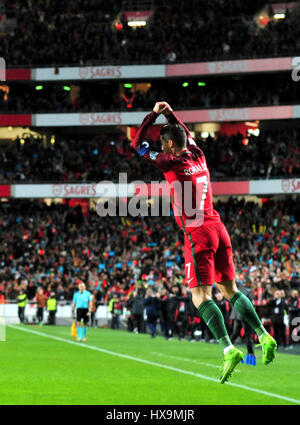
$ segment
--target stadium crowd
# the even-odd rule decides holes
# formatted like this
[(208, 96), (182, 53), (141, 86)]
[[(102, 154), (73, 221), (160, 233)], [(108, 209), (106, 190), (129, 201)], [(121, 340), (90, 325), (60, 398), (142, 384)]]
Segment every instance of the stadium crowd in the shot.
[(139, 89), (135, 90), (120, 88), (116, 82), (97, 82), (75, 85), (75, 91), (72, 87), (61, 84), (38, 85), (24, 84), (10, 84), (9, 93), (0, 89), (0, 112), (5, 113), (34, 113), (90, 112), (136, 110), (150, 110), (157, 99), (164, 99), (176, 109), (202, 109), (211, 108), (289, 105), (299, 103), (300, 86), (292, 80), (290, 73), (285, 73), (281, 75), (266, 75), (236, 77), (231, 79), (225, 78), (204, 78), (205, 82), (198, 79), (180, 79), (154, 80), (146, 83), (151, 85), (147, 90), (143, 91)]
[[(65, 203), (48, 205), (40, 201), (18, 199), (0, 202), (0, 302), (17, 300), (22, 309), (27, 299), (38, 304), (38, 321), (42, 322), (43, 310), (51, 298), (53, 308), (58, 303), (71, 302), (80, 282), (84, 282), (95, 297), (96, 305), (107, 304), (112, 314), (111, 328), (119, 328), (122, 311), (127, 310), (128, 331), (145, 332), (143, 317), (145, 308), (151, 336), (155, 338), (158, 318), (166, 339), (176, 335), (181, 339), (189, 335), (192, 341), (195, 329), (200, 330), (207, 341), (212, 337), (193, 307), (184, 276), (184, 256), (183, 237), (172, 217), (101, 217), (94, 211), (83, 214), (80, 206), (72, 208)], [(253, 18), (266, 1), (219, 0), (201, 7), (202, 1), (154, 1), (154, 12), (146, 28), (132, 29), (123, 21), (115, 27), (115, 20), (121, 11), (123, 1), (87, 0), (72, 1), (6, 0), (2, 6), (11, 22), (0, 35), (0, 48), (8, 66), (61, 65), (87, 65), (161, 63), (178, 63), (235, 58), (293, 56), (300, 54), (300, 28), (293, 13), (278, 21), (272, 20), (262, 29)], [(285, 315), (289, 315), (289, 331), (292, 335), (291, 318), (300, 314), (299, 287), (300, 282), (299, 247), (299, 198), (291, 197), (284, 200), (263, 199), (262, 206), (241, 198), (215, 204), (231, 236), (238, 284), (249, 287), (253, 295), (253, 301), (262, 317), (269, 318), (279, 345), (287, 346)], [(109, 179), (117, 182), (119, 173), (127, 171), (128, 181), (158, 179), (163, 177), (138, 160), (125, 137), (114, 135), (100, 135), (87, 143), (85, 137), (68, 140), (51, 138), (51, 144), (38, 137), (24, 137), (1, 145), (0, 182), (67, 181), (96, 182)], [(196, 135), (197, 144), (203, 149), (213, 178), (292, 177), (299, 175), (300, 168), (298, 140), (299, 132), (294, 129), (283, 132), (261, 131), (259, 136), (225, 135), (203, 138)], [(235, 106), (274, 105), (298, 102), (298, 85), (268, 76), (252, 85), (237, 79), (230, 81), (227, 86), (207, 85), (195, 88), (192, 83), (164, 91), (154, 84), (146, 93), (138, 91), (131, 102), (133, 111), (152, 107), (155, 98), (165, 98), (176, 108), (202, 108)], [(7, 101), (1, 92), (0, 112), (64, 112), (75, 111), (128, 110), (128, 102), (120, 94), (120, 89), (94, 92), (85, 85), (76, 100), (70, 96), (71, 88), (44, 96), (44, 91), (37, 91), (33, 97), (25, 89), (22, 96), (14, 96), (13, 87)], [(214, 288), (214, 296), (224, 315), (227, 327), (232, 329), (230, 306)]]
[(260, 28), (255, 19), (256, 14), (267, 4), (262, 0), (247, 2), (240, 0), (215, 1), (210, 3), (191, 0), (184, 2), (177, 0), (170, 1), (164, 0), (154, 2), (154, 10), (148, 25), (138, 29), (130, 28), (124, 20), (117, 28), (113, 24), (122, 10), (122, 0), (112, 2), (100, 1), (68, 1), (66, 5), (58, 0), (44, 1), (17, 0), (13, 2), (6, 0), (4, 6), (6, 16), (16, 22), (1, 36), (1, 51), (9, 66), (32, 65), (58, 65), (67, 64), (72, 65), (136, 63), (169, 63), (249, 57), (294, 56), (300, 53), (299, 34), (299, 26), (295, 21), (297, 13), (286, 13), (286, 18), (278, 21), (272, 19), (264, 28)]
[[(53, 181), (60, 182), (93, 182), (97, 183), (103, 180), (119, 181), (119, 173), (127, 173), (128, 181), (140, 180), (142, 175), (143, 181), (162, 180), (163, 176), (146, 162), (141, 162), (126, 137), (115, 134), (98, 135), (92, 138), (84, 136), (68, 138), (64, 136), (58, 136), (53, 144), (44, 142), (38, 136), (24, 137), (22, 145), (22, 139), (18, 138), (13, 142), (2, 142), (1, 150), (0, 183), (17, 182)], [(217, 134), (213, 137), (201, 138), (200, 134), (196, 135), (197, 144), (205, 154), (212, 179), (249, 178), (295, 177), (300, 175), (300, 165), (299, 132), (296, 128), (285, 132), (269, 131), (261, 131), (259, 136), (250, 135), (245, 145), (245, 137), (240, 134), (229, 136)], [(158, 150), (158, 144), (153, 141), (153, 148)], [(119, 164), (117, 169), (113, 164)]]
[[(147, 288), (158, 292), (160, 299), (172, 292), (175, 285), (180, 294), (186, 294), (184, 274), (183, 239), (173, 217), (99, 217), (95, 211), (90, 211), (87, 216), (83, 215), (80, 206), (71, 208), (64, 204), (53, 204), (49, 206), (39, 201), (11, 200), (0, 204), (0, 232), (2, 243), (0, 247), (0, 292), (5, 299), (16, 300), (20, 290), (25, 291), (29, 300), (33, 300), (39, 287), (44, 289), (46, 298), (54, 292), (58, 301), (71, 301), (79, 282), (85, 282), (89, 290), (94, 291), (97, 302), (108, 304), (114, 297), (120, 304), (118, 308), (122, 311), (134, 290), (142, 291), (143, 297)], [(261, 205), (231, 198), (228, 202), (217, 201), (215, 207), (223, 219), (231, 236), (238, 284), (249, 282), (254, 295), (254, 300), (260, 305), (272, 299), (276, 290), (285, 291), (285, 297), (289, 298), (291, 291), (300, 285), (299, 239), (299, 198), (276, 201), (268, 200)]]

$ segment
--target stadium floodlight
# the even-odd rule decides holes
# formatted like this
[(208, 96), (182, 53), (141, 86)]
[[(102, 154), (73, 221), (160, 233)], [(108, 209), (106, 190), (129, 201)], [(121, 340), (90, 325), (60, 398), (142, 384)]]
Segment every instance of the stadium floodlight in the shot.
[(146, 26), (146, 21), (144, 20), (135, 20), (133, 21), (128, 21), (127, 24), (128, 26), (133, 27), (137, 27)]
[(277, 13), (273, 15), (274, 19), (285, 19), (285, 13)]
[(133, 85), (130, 83), (125, 83), (124, 86), (126, 88), (132, 88)]
[(71, 91), (71, 87), (69, 86), (63, 86), (63, 90), (66, 91)]
[(38, 90), (43, 90), (43, 85), (37, 85), (36, 87), (35, 85), (35, 90), (40, 91)]
[(189, 83), (187, 82), (185, 82), (181, 85), (184, 87), (188, 87), (189, 85)]
[(260, 132), (259, 128), (255, 128), (257, 129), (248, 129), (247, 131), (249, 135), (253, 135), (257, 137), (259, 136)]
[(202, 81), (200, 81), (196, 84), (199, 86), (206, 86), (206, 83)]

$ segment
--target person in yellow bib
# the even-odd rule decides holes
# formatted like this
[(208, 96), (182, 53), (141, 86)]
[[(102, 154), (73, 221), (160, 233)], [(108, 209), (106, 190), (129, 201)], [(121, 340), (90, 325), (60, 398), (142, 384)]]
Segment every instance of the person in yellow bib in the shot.
[(25, 308), (28, 301), (28, 298), (26, 293), (21, 289), (17, 298), (18, 306), (18, 316), (21, 323), (24, 323), (25, 319)]
[(50, 295), (50, 296), (47, 301), (47, 309), (49, 313), (48, 320), (48, 324), (51, 325), (55, 325), (56, 323), (56, 317), (57, 305), (57, 301), (55, 297), (55, 293), (53, 291)]

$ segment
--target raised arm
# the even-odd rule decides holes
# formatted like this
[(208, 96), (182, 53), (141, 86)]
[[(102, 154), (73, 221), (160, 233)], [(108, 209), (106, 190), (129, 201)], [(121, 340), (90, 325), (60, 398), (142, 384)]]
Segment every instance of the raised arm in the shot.
[(193, 139), (188, 128), (187, 127), (174, 112), (172, 108), (165, 102), (164, 102), (166, 106), (165, 107), (164, 111), (162, 112), (165, 116), (168, 121), (169, 124), (177, 124), (181, 125), (184, 129), (187, 135), (187, 146), (192, 145), (196, 145), (195, 141)]
[(148, 130), (154, 123), (159, 114), (153, 110), (152, 112), (145, 117), (132, 142), (132, 147), (140, 154), (143, 149), (142, 145), (144, 141), (148, 143), (146, 139), (146, 135)]
[(163, 113), (167, 107), (165, 102), (157, 102), (154, 107), (153, 111), (145, 117), (131, 144), (132, 146), (142, 158), (152, 163), (163, 172), (167, 171), (171, 164), (172, 159), (174, 155), (167, 154), (162, 152), (150, 151), (150, 145), (146, 138), (148, 129), (153, 125), (155, 121), (159, 114)]

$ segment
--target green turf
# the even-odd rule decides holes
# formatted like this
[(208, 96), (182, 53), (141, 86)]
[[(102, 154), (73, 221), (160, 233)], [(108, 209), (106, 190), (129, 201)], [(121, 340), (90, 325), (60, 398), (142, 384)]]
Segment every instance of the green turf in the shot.
[[(137, 335), (123, 331), (104, 329), (88, 329), (88, 342), (82, 345), (95, 347), (180, 369), (180, 371), (166, 369), (82, 347), (79, 343), (71, 344), (7, 327), (7, 342), (0, 342), (1, 369), (0, 382), (0, 405), (37, 405), (41, 404), (54, 405), (76, 404), (95, 405), (145, 404), (164, 405), (198, 405), (209, 404), (258, 405), (297, 404), (297, 403), (261, 393), (267, 392), (300, 401), (300, 357), (296, 355), (278, 353), (275, 362), (267, 366), (262, 365), (260, 348), (256, 352), (258, 356), (256, 367), (240, 364), (229, 382), (250, 387), (255, 391), (227, 384), (223, 385), (213, 381), (219, 379), (222, 357), (220, 347), (216, 344), (181, 342), (175, 339), (167, 341), (160, 337), (153, 339), (144, 334)], [(69, 327), (45, 327), (17, 325), (21, 328), (73, 341)], [(202, 377), (185, 374), (181, 371), (188, 371), (202, 375)]]

